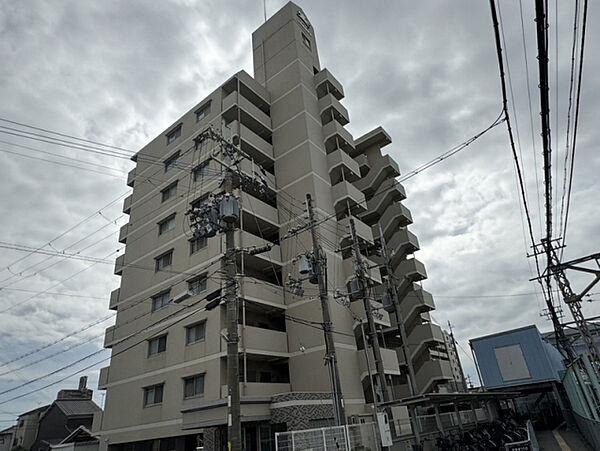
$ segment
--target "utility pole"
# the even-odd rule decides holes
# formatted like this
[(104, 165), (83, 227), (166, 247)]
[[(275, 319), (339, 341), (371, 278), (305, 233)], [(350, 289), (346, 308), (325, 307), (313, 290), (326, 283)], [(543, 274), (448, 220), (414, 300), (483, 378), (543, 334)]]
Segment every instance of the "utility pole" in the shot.
[(228, 392), (227, 407), (228, 451), (241, 451), (240, 394), (239, 390), (238, 321), (239, 312), (237, 290), (237, 270), (236, 257), (238, 250), (235, 245), (235, 230), (239, 221), (240, 215), (239, 203), (234, 194), (234, 168), (242, 157), (241, 152), (228, 142), (210, 127), (195, 139), (196, 146), (208, 139), (215, 141), (220, 145), (222, 154), (226, 157), (227, 162), (218, 162), (224, 166), (224, 176), (223, 181), (224, 193), (216, 198), (212, 196), (209, 201), (200, 207), (189, 211), (191, 219), (194, 236), (210, 238), (216, 236), (218, 231), (225, 231), (225, 250), (223, 258), (223, 271), (226, 279), (223, 299), (226, 307), (227, 335), (227, 380)]
[(402, 341), (401, 347), (404, 359), (408, 369), (408, 383), (411, 397), (418, 393), (418, 389), (416, 385), (416, 378), (408, 344), (408, 340), (405, 327), (400, 308), (400, 303), (398, 298), (396, 285), (393, 280), (393, 274), (391, 264), (391, 259), (387, 249), (385, 238), (381, 226), (379, 224), (380, 236), (380, 243), (387, 275), (386, 280), (386, 292), (391, 298), (391, 304), (386, 310), (386, 302), (382, 302), (386, 311), (394, 311), (398, 333)]
[[(384, 235), (380, 223), (379, 227), (380, 235), (380, 244), (387, 275), (386, 280), (386, 293), (392, 301), (387, 310), (385, 299), (382, 301), (385, 311), (394, 310), (398, 333), (402, 341), (401, 347), (403, 355), (408, 371), (408, 383), (410, 395), (415, 396), (418, 392), (415, 373), (408, 344), (408, 340), (405, 327), (400, 308), (396, 285), (393, 279), (393, 273), (391, 265), (391, 257), (388, 252)], [(419, 428), (417, 422), (417, 411), (416, 407), (411, 407), (409, 417), (415, 437), (417, 450), (420, 448), (420, 439)]]
[(326, 279), (327, 263), (325, 255), (321, 253), (321, 249), (317, 235), (311, 196), (307, 193), (306, 200), (313, 247), (313, 259), (314, 265), (313, 270), (318, 279), (320, 301), (323, 319), (323, 327), (326, 351), (325, 356), (325, 362), (328, 368), (332, 391), (332, 396), (334, 416), (337, 426), (345, 425), (345, 414), (336, 354), (332, 332), (332, 324), (329, 309)]
[[(234, 239), (235, 231), (235, 222), (227, 222), (225, 228), (225, 236), (226, 246), (224, 263), (226, 278), (226, 287), (225, 294), (227, 329), (227, 363), (228, 397), (228, 451), (241, 451), (240, 394), (239, 390), (238, 321), (239, 314), (236, 277), (237, 272), (236, 263), (236, 255)], [(225, 195), (233, 198), (233, 172), (229, 166), (225, 171)]]
[(464, 373), (458, 352), (456, 339), (455, 338), (453, 332), (452, 326), (450, 321), (448, 319), (448, 325), (450, 333), (450, 338), (452, 342), (453, 349), (457, 359), (458, 364), (462, 379), (463, 391), (468, 392), (467, 385)]
[[(372, 312), (372, 306), (369, 300), (366, 292), (368, 285), (361, 257), (360, 249), (357, 238), (353, 216), (350, 216), (350, 228), (352, 240), (352, 244), (354, 255), (355, 271), (356, 277), (360, 285), (360, 295), (363, 299), (363, 303), (367, 319), (367, 325), (368, 327), (367, 334), (371, 341), (371, 346), (373, 350), (379, 386), (382, 392), (383, 401), (386, 402), (391, 400), (385, 376), (382, 358), (378, 339)], [(364, 343), (365, 347), (367, 347), (367, 343)]]

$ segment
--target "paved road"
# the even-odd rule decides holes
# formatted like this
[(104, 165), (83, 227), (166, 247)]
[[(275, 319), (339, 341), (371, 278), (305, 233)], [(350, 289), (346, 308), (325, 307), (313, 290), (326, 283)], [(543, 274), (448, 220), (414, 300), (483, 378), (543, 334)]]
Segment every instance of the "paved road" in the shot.
[(563, 428), (558, 428), (554, 430), (544, 430), (536, 431), (536, 435), (541, 451), (593, 451), (593, 449), (586, 443), (577, 430), (566, 430)]

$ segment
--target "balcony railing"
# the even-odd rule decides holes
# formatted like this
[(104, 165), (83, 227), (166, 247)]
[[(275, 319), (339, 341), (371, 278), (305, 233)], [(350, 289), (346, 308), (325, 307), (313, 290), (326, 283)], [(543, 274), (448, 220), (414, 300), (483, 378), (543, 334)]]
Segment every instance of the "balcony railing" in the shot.
[[(400, 374), (399, 365), (396, 351), (392, 349), (380, 348), (384, 372), (387, 374), (394, 374), (396, 375)], [(367, 359), (364, 351), (358, 351), (359, 355), (359, 367), (361, 378), (368, 376), (370, 370), (371, 375), (377, 373), (373, 352), (369, 349), (367, 353), (369, 361), (369, 365), (367, 368)]]
[(337, 215), (345, 215), (349, 207), (354, 215), (366, 211), (364, 195), (350, 183), (346, 181), (342, 181), (332, 187), (332, 196), (334, 203), (334, 207)]
[(341, 100), (344, 96), (343, 88), (341, 84), (327, 69), (324, 69), (314, 75), (314, 84), (319, 98), (329, 93), (331, 93), (337, 100)]
[(352, 136), (340, 123), (334, 120), (324, 125), (322, 130), (327, 153), (331, 152), (339, 148), (343, 149), (347, 152), (351, 152), (354, 148), (354, 140)]
[(329, 173), (332, 185), (334, 185), (343, 180), (354, 182), (360, 178), (360, 171), (358, 163), (344, 151), (340, 149), (337, 149), (327, 155), (327, 159), (329, 168)]
[(127, 243), (126, 242), (128, 232), (129, 224), (130, 223), (127, 223), (120, 228), (118, 241), (123, 244)]
[(117, 307), (120, 300), (120, 288), (117, 288), (111, 292), (110, 297), (109, 305), (109, 309), (113, 310), (117, 310)]
[(343, 125), (349, 124), (349, 115), (347, 109), (331, 94), (327, 94), (319, 99), (319, 107), (322, 123), (324, 125), (333, 120), (335, 120)]
[(133, 187), (136, 174), (136, 168), (134, 168), (128, 173), (127, 180), (127, 184), (129, 187)]
[(128, 214), (130, 214), (132, 203), (133, 194), (131, 194), (124, 199), (123, 208), (123, 213)]
[(118, 257), (117, 257), (115, 261), (114, 274), (119, 276), (122, 275), (122, 272), (125, 265), (125, 254), (123, 254)]

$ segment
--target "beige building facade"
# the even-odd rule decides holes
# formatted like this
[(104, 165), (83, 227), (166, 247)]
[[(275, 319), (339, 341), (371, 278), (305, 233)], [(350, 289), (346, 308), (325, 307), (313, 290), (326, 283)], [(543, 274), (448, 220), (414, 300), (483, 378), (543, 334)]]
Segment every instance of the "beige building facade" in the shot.
[(346, 415), (350, 420), (372, 415), (373, 392), (368, 374), (375, 371), (372, 359), (366, 360), (361, 328), (366, 316), (361, 302), (348, 302), (334, 294), (347, 292), (354, 270), (350, 244), (349, 219), (353, 216), (364, 259), (368, 264), (378, 331), (387, 380), (397, 398), (408, 396), (407, 371), (394, 323), (378, 301), (385, 272), (376, 251), (380, 227), (393, 253), (391, 266), (399, 283), (402, 310), (418, 392), (437, 391), (453, 378), (440, 327), (432, 323), (427, 313), (434, 308), (433, 297), (417, 284), (426, 277), (425, 266), (412, 256), (419, 248), (418, 240), (407, 228), (412, 222), (410, 211), (401, 203), (407, 197), (403, 187), (394, 181), (399, 172), (398, 163), (381, 151), (392, 139), (380, 127), (355, 140), (345, 127), (349, 121), (342, 85), (319, 61), (314, 30), (302, 9), (290, 2), (253, 33), (254, 78), (242, 70), (229, 79), (136, 154), (136, 165), (127, 178), (134, 192), (123, 202), (130, 221), (122, 228), (119, 239), (127, 249), (116, 261), (114, 273), (121, 276), (121, 286), (111, 293), (109, 307), (117, 312), (116, 324), (106, 329), (105, 346), (113, 351), (109, 366), (100, 371), (99, 389), (106, 390), (105, 411), (95, 416), (93, 430), (100, 435), (100, 449), (126, 450), (219, 449), (226, 447), (227, 376), (224, 305), (205, 312), (203, 298), (223, 286), (222, 260), (225, 236), (193, 240), (186, 211), (204, 201), (209, 193), (222, 193), (222, 165), (215, 144), (206, 141), (196, 147), (194, 139), (210, 125), (250, 157), (239, 164), (243, 175), (262, 183), (241, 183), (238, 188), (241, 211), (235, 246), (246, 249), (270, 244), (272, 250), (258, 255), (240, 254), (237, 261), (237, 290), (240, 301), (240, 388), (244, 447), (248, 450), (272, 450), (274, 431), (316, 427), (331, 423), (333, 417), (328, 373), (324, 363), (324, 338), (318, 322), (322, 321), (317, 285), (303, 281), (304, 296), (293, 295), (286, 284), (288, 276), (299, 277), (294, 258), (313, 246), (308, 230), (290, 238), (289, 229), (306, 222), (304, 200), (310, 193), (319, 222), (318, 230), (327, 261), (329, 301)]

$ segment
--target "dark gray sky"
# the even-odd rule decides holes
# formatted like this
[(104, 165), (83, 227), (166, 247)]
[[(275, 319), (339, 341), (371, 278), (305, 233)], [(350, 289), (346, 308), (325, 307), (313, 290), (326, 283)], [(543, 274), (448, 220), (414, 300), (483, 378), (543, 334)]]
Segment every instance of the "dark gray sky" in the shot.
[[(251, 32), (263, 22), (262, 1), (110, 1), (14, 2), (0, 0), (0, 117), (70, 134), (136, 151), (240, 68), (252, 74)], [(315, 29), (322, 64), (344, 84), (351, 121), (347, 128), (357, 137), (381, 124), (394, 139), (386, 149), (399, 163), (404, 174), (455, 146), (490, 125), (501, 111), (500, 85), (488, 1), (367, 2), (299, 1)], [(432, 317), (443, 326), (450, 319), (464, 351), (469, 338), (534, 323), (544, 331), (551, 326), (540, 314), (541, 304), (527, 258), (514, 169), (506, 128), (501, 124), (456, 156), (405, 182), (414, 222), (410, 229), (418, 235), (422, 249), (416, 256), (427, 265), (429, 279), (422, 284), (435, 296), (437, 308)], [(122, 200), (103, 207), (128, 192), (124, 174), (134, 166), (127, 160), (58, 147), (0, 132), (0, 184), (4, 193), (1, 222), (2, 242), (40, 247), (90, 216), (85, 222), (42, 249), (75, 252), (113, 261), (123, 246), (117, 242), (118, 229), (127, 219), (121, 212)], [(0, 256), (0, 359), (3, 363), (48, 344), (111, 314), (107, 307), (110, 290), (119, 286), (111, 264), (84, 262), (38, 255), (14, 262), (27, 254), (3, 248)], [(600, 159), (592, 144), (600, 141), (594, 113), (598, 105), (598, 5), (590, 2), (580, 120), (566, 258), (599, 251), (597, 201), (600, 196)], [(537, 191), (542, 189), (538, 83), (532, 1), (522, 2), (532, 108), (529, 112), (519, 2), (500, 1), (513, 92), (510, 107), (523, 163), (536, 238), (541, 234)], [(550, 2), (550, 70), (553, 146), (557, 152), (556, 199), (560, 199), (565, 141), (573, 9), (570, 2), (560, 2), (556, 28), (554, 0)], [(47, 373), (101, 348), (103, 329), (113, 321), (107, 320), (25, 359), (0, 368), (0, 392)], [(55, 375), (0, 396), (0, 429), (18, 413), (52, 400), (60, 387), (76, 386), (77, 376), (13, 402), (5, 400), (55, 381), (109, 356), (108, 350)], [(465, 371), (477, 379), (472, 361), (461, 351)], [(599, 303), (584, 303), (587, 315), (600, 314)], [(20, 147), (16, 144), (77, 159), (72, 161)], [(267, 0), (269, 16), (285, 3)], [(90, 386), (97, 386), (97, 370), (89, 370)], [(56, 161), (61, 165), (29, 158), (22, 155)], [(44, 362), (18, 369), (45, 356)], [(86, 171), (62, 163), (92, 169)]]

